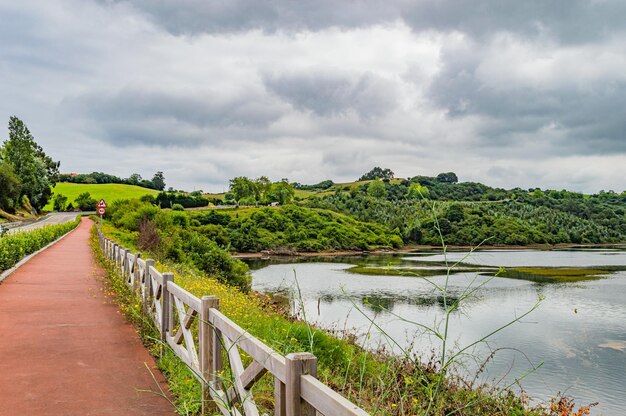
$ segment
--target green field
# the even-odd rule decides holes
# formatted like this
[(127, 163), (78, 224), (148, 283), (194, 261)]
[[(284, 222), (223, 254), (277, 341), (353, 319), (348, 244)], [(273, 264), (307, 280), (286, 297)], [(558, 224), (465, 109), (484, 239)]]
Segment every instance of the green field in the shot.
[[(149, 194), (156, 196), (159, 192), (158, 191), (137, 186), (124, 184), (83, 184), (67, 183), (63, 182), (56, 185), (53, 189), (54, 194), (61, 194), (68, 197), (68, 203), (74, 203), (75, 198), (82, 193), (89, 192), (92, 198), (98, 200), (102, 198), (109, 204), (115, 200), (126, 199), (139, 198), (144, 195)], [(50, 211), (53, 209), (53, 203), (51, 199), (44, 209)]]

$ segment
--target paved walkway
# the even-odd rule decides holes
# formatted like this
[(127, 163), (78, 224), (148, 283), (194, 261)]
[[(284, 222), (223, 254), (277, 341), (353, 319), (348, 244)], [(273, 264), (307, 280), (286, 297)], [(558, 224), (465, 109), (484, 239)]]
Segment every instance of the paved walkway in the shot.
[[(156, 370), (154, 361), (142, 344), (134, 329), (117, 311), (117, 307), (104, 299), (98, 277), (104, 273), (95, 264), (89, 243), (90, 220), (84, 219), (78, 228), (60, 242), (33, 258), (0, 284), (0, 415), (173, 415), (175, 410), (164, 397), (140, 390), (159, 391), (159, 387), (167, 389), (162, 375)], [(151, 369), (158, 381), (157, 385), (147, 367)]]

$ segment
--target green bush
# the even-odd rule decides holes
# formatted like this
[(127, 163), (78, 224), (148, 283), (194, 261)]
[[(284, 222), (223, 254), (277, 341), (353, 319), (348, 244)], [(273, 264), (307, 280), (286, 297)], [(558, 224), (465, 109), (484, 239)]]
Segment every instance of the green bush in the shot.
[(85, 192), (77, 196), (75, 200), (76, 206), (82, 211), (92, 211), (96, 209), (97, 201), (93, 198), (91, 196), (89, 192)]
[(397, 232), (391, 232), (383, 225), (361, 222), (347, 216), (326, 211), (289, 205), (278, 209), (262, 208), (254, 211), (250, 216), (242, 218), (232, 217), (227, 226), (229, 240), (232, 247), (239, 251), (257, 251), (267, 249), (288, 249), (311, 252), (329, 250), (366, 250), (375, 247), (399, 247), (403, 245), (402, 239)]
[(173, 224), (180, 227), (184, 229), (188, 228), (190, 221), (188, 215), (184, 212), (172, 212), (171, 215), (172, 220)]
[(174, 204), (173, 204), (171, 209), (174, 211), (184, 211), (184, 209), (183, 205), (176, 203)]

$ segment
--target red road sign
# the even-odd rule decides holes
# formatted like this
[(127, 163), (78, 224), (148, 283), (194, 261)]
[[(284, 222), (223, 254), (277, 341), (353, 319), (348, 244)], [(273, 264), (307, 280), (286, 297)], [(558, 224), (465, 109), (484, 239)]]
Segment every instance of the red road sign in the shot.
[(103, 215), (106, 213), (106, 209), (103, 207), (99, 207), (98, 210), (98, 214)]
[(100, 199), (100, 200), (97, 205), (98, 208), (106, 208), (107, 206), (107, 205), (104, 199)]

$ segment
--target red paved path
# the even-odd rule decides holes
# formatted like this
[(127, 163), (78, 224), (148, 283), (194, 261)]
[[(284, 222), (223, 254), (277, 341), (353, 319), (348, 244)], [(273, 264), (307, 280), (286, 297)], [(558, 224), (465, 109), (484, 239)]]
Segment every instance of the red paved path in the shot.
[(78, 228), (60, 242), (33, 258), (0, 284), (0, 415), (173, 415), (175, 410), (164, 397), (137, 390), (159, 390), (145, 364), (151, 368), (165, 391), (166, 386), (151, 357), (131, 325), (124, 321), (114, 304), (105, 301), (96, 277), (104, 272), (95, 265), (89, 242), (89, 232), (92, 222), (84, 218)]

